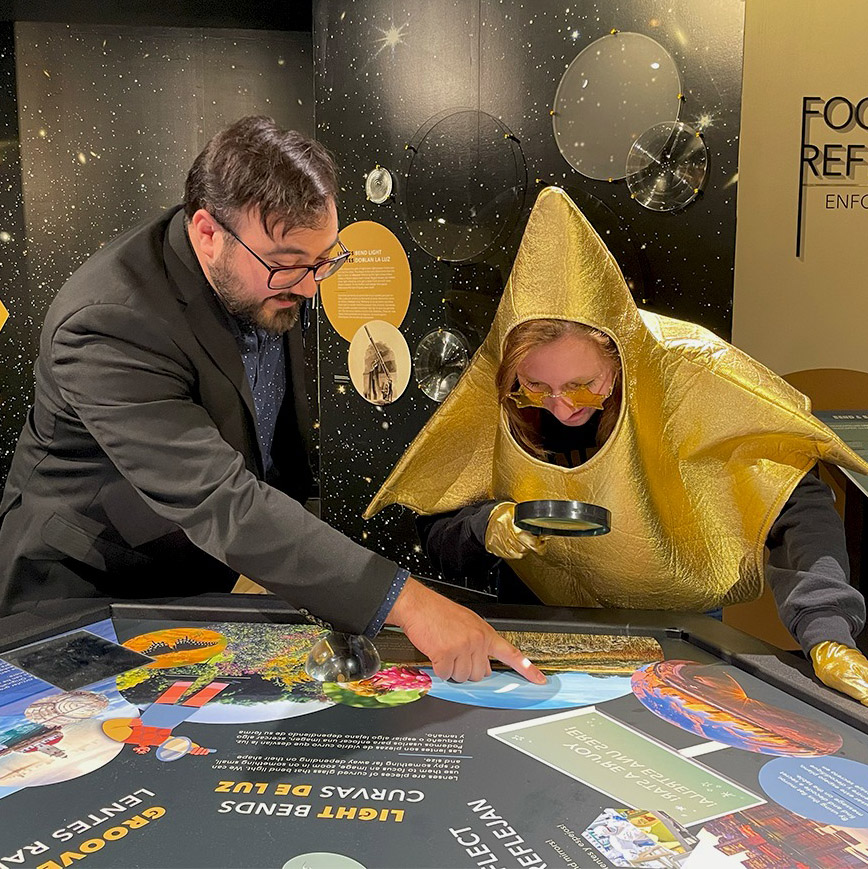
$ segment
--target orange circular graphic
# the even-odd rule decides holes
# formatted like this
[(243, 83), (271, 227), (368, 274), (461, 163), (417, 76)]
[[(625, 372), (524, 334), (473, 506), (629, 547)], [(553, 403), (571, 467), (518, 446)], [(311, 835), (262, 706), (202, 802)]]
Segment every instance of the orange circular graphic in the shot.
[(396, 327), (400, 326), (408, 310), (411, 291), (411, 276), (409, 263), (405, 250), (396, 236), (387, 227), (372, 221), (359, 221), (344, 228), (340, 234), (341, 242), (353, 253), (347, 263), (331, 277), (322, 282), (320, 289), (323, 309), (331, 325), (345, 340), (350, 341), (361, 326), (372, 320), (382, 320)]

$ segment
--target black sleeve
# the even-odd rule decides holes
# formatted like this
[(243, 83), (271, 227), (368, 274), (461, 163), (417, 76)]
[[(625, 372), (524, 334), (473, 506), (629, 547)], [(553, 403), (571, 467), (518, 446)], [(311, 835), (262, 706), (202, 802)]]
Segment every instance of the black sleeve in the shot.
[(498, 501), (491, 500), (465, 507), (457, 511), (417, 517), (417, 527), (423, 549), (427, 554), (435, 571), (448, 582), (467, 582), (470, 587), (481, 588), (486, 585), (489, 572), (500, 560), (485, 549), (484, 543), (486, 527), (491, 511)]
[(799, 642), (806, 654), (818, 643), (829, 640), (855, 648), (854, 637), (864, 629), (866, 614), (864, 597), (849, 583), (849, 565), (843, 523), (835, 510), (832, 492), (820, 479), (809, 473), (798, 484), (772, 527), (767, 540), (769, 555), (766, 571), (766, 578), (774, 595), (781, 620)]
[(246, 469), (243, 456), (224, 440), (205, 408), (194, 400), (196, 372), (185, 355), (159, 325), (140, 313), (114, 303), (86, 307), (64, 321), (56, 330), (51, 347), (53, 371), (62, 395), (111, 461), (155, 513), (180, 527), (193, 544), (239, 573), (245, 574), (297, 607), (304, 607), (342, 630), (359, 633), (371, 622), (395, 579), (398, 565), (360, 546), (306, 511), (300, 503), (261, 481)]

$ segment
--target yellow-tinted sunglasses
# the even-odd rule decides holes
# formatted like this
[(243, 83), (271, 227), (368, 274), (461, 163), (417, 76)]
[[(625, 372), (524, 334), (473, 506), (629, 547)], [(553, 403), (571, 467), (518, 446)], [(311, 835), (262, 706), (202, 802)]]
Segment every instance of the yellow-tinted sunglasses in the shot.
[(602, 410), (604, 401), (611, 395), (611, 391), (605, 395), (595, 393), (585, 386), (581, 386), (575, 389), (567, 390), (554, 394), (548, 391), (535, 392), (520, 384), (517, 390), (509, 394), (509, 398), (513, 400), (518, 408), (535, 407), (543, 407), (546, 399), (557, 397), (562, 398), (576, 409), (587, 407)]

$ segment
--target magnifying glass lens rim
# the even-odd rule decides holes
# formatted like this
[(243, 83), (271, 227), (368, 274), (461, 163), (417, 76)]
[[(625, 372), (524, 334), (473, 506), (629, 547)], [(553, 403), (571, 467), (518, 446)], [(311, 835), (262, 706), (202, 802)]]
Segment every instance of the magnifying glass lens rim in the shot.
[[(602, 506), (579, 501), (563, 500), (535, 500), (522, 502), (516, 504), (514, 521), (517, 527), (537, 535), (549, 535), (570, 537), (577, 536), (598, 536), (610, 532), (611, 512)], [(565, 523), (574, 522), (578, 524), (572, 528), (565, 526), (558, 527), (544, 526), (538, 522), (549, 522), (553, 520), (560, 520)]]

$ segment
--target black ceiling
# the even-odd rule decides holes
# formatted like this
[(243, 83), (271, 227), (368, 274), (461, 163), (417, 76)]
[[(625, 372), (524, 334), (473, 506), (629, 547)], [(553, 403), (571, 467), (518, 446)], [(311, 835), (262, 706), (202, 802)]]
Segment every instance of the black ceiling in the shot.
[(122, 24), (146, 26), (237, 28), (312, 31), (312, 0), (209, 0), (208, 4), (199, 0), (162, 0), (156, 3), (152, 0), (16, 0), (0, 0), (0, 21), (49, 21), (82, 24)]

